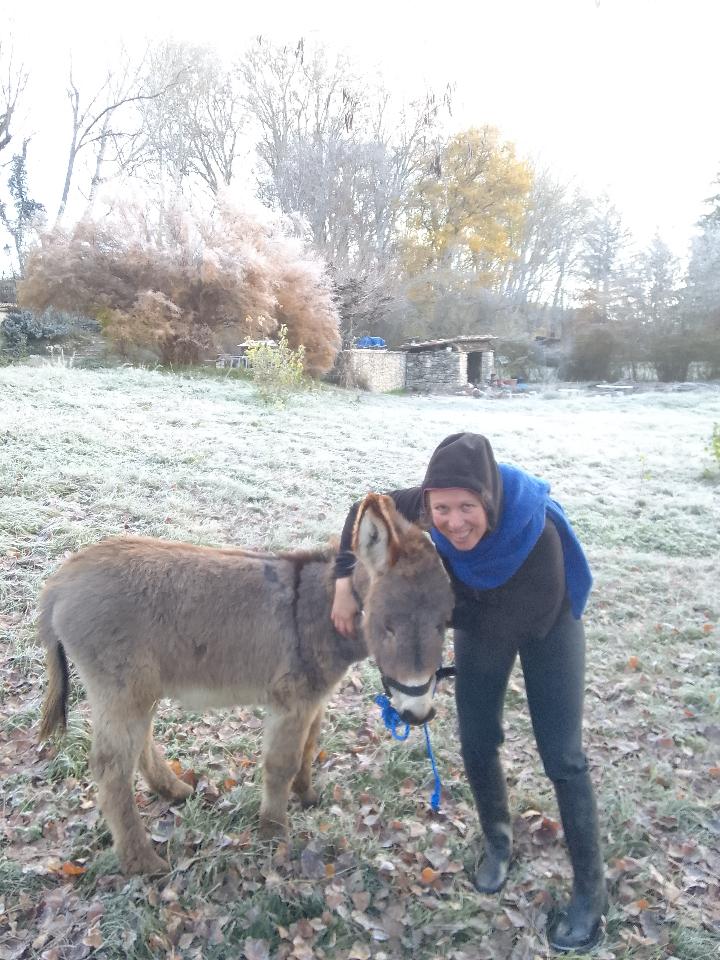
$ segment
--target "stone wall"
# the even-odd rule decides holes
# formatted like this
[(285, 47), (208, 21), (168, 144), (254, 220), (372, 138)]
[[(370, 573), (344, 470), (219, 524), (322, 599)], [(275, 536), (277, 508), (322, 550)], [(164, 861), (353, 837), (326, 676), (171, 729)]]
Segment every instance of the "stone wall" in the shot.
[(437, 393), (454, 392), (467, 384), (467, 354), (458, 352), (442, 350), (408, 353), (405, 384), (407, 389), (420, 392)]
[(361, 349), (343, 350), (343, 359), (357, 384), (373, 392), (384, 392), (397, 389), (403, 389), (406, 384), (406, 356), (404, 352), (396, 351)]

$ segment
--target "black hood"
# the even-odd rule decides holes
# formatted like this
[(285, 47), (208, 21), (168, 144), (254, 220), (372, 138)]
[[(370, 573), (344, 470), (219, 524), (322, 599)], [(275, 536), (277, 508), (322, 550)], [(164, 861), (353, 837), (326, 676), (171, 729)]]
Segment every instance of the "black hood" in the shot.
[(502, 512), (502, 479), (489, 441), (482, 435), (466, 432), (450, 435), (441, 442), (432, 454), (422, 486), (423, 506), (427, 490), (445, 488), (461, 488), (471, 490), (480, 496), (488, 516), (488, 528), (491, 533), (496, 527)]

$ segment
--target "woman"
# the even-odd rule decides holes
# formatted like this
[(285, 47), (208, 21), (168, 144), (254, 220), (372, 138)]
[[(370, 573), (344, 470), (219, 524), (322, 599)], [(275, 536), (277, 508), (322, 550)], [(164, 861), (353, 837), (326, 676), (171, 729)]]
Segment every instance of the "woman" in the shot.
[[(478, 890), (493, 894), (504, 885), (511, 857), (512, 830), (504, 775), (497, 750), (503, 742), (502, 716), (504, 697), (515, 658), (519, 653), (536, 742), (545, 770), (554, 786), (574, 874), (573, 893), (567, 906), (552, 916), (548, 931), (551, 946), (560, 951), (589, 948), (601, 939), (607, 898), (595, 800), (582, 743), (585, 641), (581, 617), (591, 586), (591, 576), (583, 551), (558, 504), (549, 498), (549, 485), (513, 466), (496, 464), (490, 443), (481, 434), (461, 433), (448, 436), (432, 454), (422, 486), (390, 493), (399, 511), (409, 520), (429, 523), (431, 536), (451, 578), (457, 602), (453, 615), (457, 704), (462, 754), (485, 838), (484, 856), (474, 880)], [(358, 610), (349, 579), (355, 559), (350, 547), (356, 507), (352, 508), (345, 524), (335, 570), (336, 584), (332, 618), (335, 628), (347, 637), (353, 633)]]

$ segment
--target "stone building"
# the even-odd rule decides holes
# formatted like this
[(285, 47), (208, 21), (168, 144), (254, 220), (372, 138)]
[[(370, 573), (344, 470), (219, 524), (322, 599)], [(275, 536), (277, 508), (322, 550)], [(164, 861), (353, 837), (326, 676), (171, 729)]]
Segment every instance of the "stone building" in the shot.
[(470, 384), (476, 386), (490, 382), (494, 368), (494, 354), (493, 345), (497, 337), (487, 336), (463, 336), (402, 344), (400, 350), (407, 354), (405, 380), (406, 389), (422, 392), (440, 393), (453, 392)]
[(342, 358), (344, 366), (352, 372), (354, 381), (370, 390), (381, 392), (397, 389), (431, 393), (453, 393), (469, 385), (488, 383), (494, 372), (494, 343), (496, 336), (463, 336), (427, 341), (407, 342), (397, 350), (357, 349), (343, 351)]

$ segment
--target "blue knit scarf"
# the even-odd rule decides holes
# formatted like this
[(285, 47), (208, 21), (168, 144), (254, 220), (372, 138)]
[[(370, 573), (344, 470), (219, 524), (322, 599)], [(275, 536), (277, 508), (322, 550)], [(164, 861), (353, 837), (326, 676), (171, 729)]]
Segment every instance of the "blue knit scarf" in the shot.
[(520, 568), (536, 544), (545, 526), (546, 516), (550, 517), (556, 527), (562, 543), (567, 589), (574, 617), (580, 620), (592, 586), (592, 575), (583, 550), (561, 506), (549, 496), (550, 484), (510, 465), (499, 464), (503, 485), (503, 503), (501, 519), (496, 529), (484, 537), (472, 550), (461, 550), (454, 547), (447, 538), (434, 527), (429, 531), (439, 553), (448, 560), (451, 568), (460, 581), (474, 589), (483, 590), (497, 587), (508, 581)]

